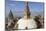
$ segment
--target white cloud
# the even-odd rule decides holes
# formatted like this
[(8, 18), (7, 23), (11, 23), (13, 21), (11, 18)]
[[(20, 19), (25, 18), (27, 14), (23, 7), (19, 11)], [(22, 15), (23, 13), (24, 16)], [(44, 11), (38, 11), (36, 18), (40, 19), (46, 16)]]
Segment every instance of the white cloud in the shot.
[(44, 0), (10, 0), (13, 1), (26, 1), (37, 2), (44, 2)]
[(16, 6), (13, 4), (7, 4), (10, 6)]

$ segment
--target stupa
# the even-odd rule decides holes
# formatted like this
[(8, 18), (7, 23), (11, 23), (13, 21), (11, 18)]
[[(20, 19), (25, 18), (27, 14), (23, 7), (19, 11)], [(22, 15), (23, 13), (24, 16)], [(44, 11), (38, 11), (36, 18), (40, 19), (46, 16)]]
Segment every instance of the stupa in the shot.
[(28, 6), (28, 2), (26, 2), (26, 8), (24, 10), (24, 15), (20, 20), (19, 19), (17, 23), (18, 25), (18, 29), (27, 29), (25, 30), (30, 29), (36, 29), (37, 27), (36, 21), (34, 20), (35, 19), (30, 16), (30, 11)]

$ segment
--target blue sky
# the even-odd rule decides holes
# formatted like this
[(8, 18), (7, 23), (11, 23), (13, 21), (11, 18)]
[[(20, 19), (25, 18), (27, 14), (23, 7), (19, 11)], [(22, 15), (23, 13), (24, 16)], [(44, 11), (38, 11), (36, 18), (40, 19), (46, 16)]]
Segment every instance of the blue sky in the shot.
[[(8, 15), (10, 10), (11, 10), (14, 16), (22, 16), (23, 14), (23, 12), (25, 8), (25, 2), (21, 1), (15, 1), (5, 0), (5, 6), (6, 18)], [(43, 15), (44, 8), (43, 10), (44, 6), (44, 3), (38, 2), (30, 2), (28, 3), (31, 14), (31, 16), (32, 16), (39, 15), (37, 14)]]

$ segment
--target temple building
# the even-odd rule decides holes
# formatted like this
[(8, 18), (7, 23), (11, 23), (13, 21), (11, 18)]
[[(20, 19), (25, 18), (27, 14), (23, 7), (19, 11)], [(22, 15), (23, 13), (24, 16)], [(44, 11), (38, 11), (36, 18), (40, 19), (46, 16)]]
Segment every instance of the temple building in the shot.
[(7, 28), (11, 28), (11, 23), (13, 23), (13, 19), (14, 19), (11, 9), (8, 16), (8, 24)]

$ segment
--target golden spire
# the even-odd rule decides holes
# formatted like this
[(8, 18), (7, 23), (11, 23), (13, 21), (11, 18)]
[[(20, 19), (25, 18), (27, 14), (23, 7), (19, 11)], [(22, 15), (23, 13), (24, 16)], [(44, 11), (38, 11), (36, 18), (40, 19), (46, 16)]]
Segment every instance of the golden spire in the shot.
[(25, 17), (30, 18), (30, 13), (28, 5), (28, 2), (26, 2), (26, 7), (24, 11), (24, 16), (27, 16)]

